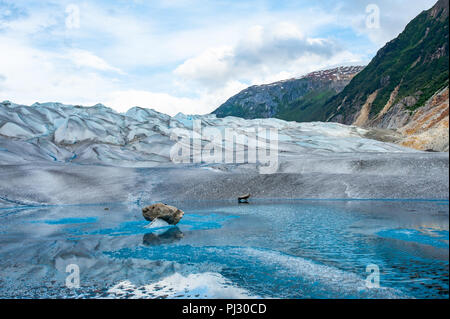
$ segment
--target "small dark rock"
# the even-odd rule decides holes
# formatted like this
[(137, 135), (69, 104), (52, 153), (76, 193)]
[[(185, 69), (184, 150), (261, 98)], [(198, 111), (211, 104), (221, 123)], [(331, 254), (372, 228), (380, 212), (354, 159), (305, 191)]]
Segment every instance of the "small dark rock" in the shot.
[(249, 194), (242, 195), (238, 197), (238, 203), (248, 203), (248, 200), (251, 195), (248, 193)]

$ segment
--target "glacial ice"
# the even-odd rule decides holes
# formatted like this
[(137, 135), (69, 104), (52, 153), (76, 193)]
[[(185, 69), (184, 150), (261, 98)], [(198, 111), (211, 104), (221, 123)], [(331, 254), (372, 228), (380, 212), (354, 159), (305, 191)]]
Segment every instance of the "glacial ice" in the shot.
[(28, 130), (29, 129), (24, 128), (13, 122), (6, 122), (0, 129), (0, 134), (8, 137), (25, 138), (29, 138), (33, 136), (33, 133)]
[[(154, 200), (173, 199), (231, 199), (239, 193), (251, 192), (255, 197), (312, 198), (448, 198), (448, 153), (434, 153), (422, 152), (396, 145), (366, 138), (366, 129), (334, 123), (313, 122), (309, 123), (289, 122), (277, 119), (261, 119), (247, 120), (234, 117), (218, 118), (214, 115), (187, 115), (180, 113), (173, 117), (148, 109), (135, 107), (122, 114), (100, 104), (90, 107), (52, 103), (36, 103), (31, 106), (20, 105), (5, 101), (0, 106), (0, 197), (26, 203), (93, 203), (113, 201), (126, 201), (129, 196), (151, 196)], [(254, 132), (257, 128), (277, 130), (278, 136), (278, 169), (274, 174), (260, 175), (261, 163), (222, 163), (210, 153), (210, 149), (231, 151), (233, 156), (244, 155), (247, 146), (255, 142)], [(171, 162), (171, 151), (176, 142), (174, 135), (189, 137), (177, 142), (193, 151), (178, 155), (183, 164)], [(227, 129), (233, 129), (238, 135), (234, 149), (229, 149), (233, 138), (224, 134)], [(201, 135), (194, 131), (194, 121), (201, 121)], [(201, 162), (190, 161), (200, 154), (204, 155)]]
[[(76, 162), (88, 161), (101, 164), (105, 160), (120, 166), (124, 164), (122, 150), (126, 151), (130, 161), (141, 162), (153, 162), (152, 156), (165, 157), (169, 163), (169, 148), (176, 142), (170, 139), (170, 135), (175, 132), (187, 135), (192, 134), (193, 120), (201, 120), (205, 133), (212, 128), (218, 129), (223, 135), (225, 128), (234, 128), (239, 134), (249, 135), (248, 130), (256, 127), (263, 128), (274, 128), (278, 130), (280, 147), (291, 154), (322, 151), (339, 153), (348, 152), (412, 152), (414, 151), (396, 145), (384, 143), (364, 138), (365, 129), (333, 123), (305, 123), (287, 122), (276, 119), (265, 119), (247, 120), (231, 117), (217, 119), (214, 115), (190, 116), (179, 113), (173, 117), (151, 110), (134, 107), (124, 114), (117, 113), (111, 109), (99, 104), (92, 107), (69, 106), (58, 103), (45, 103), (28, 106), (2, 103), (0, 110), (0, 135), (25, 140), (38, 139), (47, 141), (39, 144), (35, 141), (28, 141), (34, 145), (39, 145), (39, 152), (56, 155), (57, 161), (64, 162), (73, 157), (60, 157), (60, 155), (77, 154)], [(95, 151), (87, 157), (79, 156), (86, 148), (86, 143)], [(203, 139), (208, 140), (208, 134), (202, 134)], [(59, 154), (54, 154), (56, 149), (60, 149)], [(6, 161), (0, 155), (0, 162)], [(103, 146), (94, 148), (97, 143)], [(42, 158), (37, 153), (36, 158)], [(147, 151), (153, 149), (152, 153)]]

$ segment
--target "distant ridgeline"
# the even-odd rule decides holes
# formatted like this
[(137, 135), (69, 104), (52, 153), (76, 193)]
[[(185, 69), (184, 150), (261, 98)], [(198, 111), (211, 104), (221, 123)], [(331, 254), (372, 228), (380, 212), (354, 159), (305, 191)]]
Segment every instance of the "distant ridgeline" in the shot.
[(217, 109), (213, 112), (217, 117), (234, 116), (250, 119), (257, 118), (265, 118), (274, 117), (287, 120), (294, 120), (300, 122), (305, 122), (312, 121), (324, 116), (322, 107), (328, 99), (340, 92), (349, 83), (353, 76), (364, 68), (361, 66), (351, 66), (349, 67), (341, 67), (328, 70), (314, 72), (300, 78), (295, 78), (264, 85), (254, 85), (242, 91), (229, 99)]
[(448, 150), (448, 91), (449, 47), (449, 0), (439, 0), (431, 9), (422, 12), (408, 24), (402, 33), (379, 50), (376, 55), (366, 67), (344, 67), (311, 73), (301, 78), (282, 81), (266, 85), (252, 86), (232, 97), (213, 112), (219, 117), (232, 116), (247, 118), (260, 118), (273, 117), (301, 122), (316, 121), (328, 121), (367, 127), (397, 130), (401, 144), (418, 149)]

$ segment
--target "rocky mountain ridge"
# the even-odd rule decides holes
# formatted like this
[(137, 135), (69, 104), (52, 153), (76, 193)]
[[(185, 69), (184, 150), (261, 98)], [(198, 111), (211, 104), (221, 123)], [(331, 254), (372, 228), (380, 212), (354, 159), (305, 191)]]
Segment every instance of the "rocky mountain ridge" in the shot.
[[(300, 77), (267, 84), (251, 86), (232, 97), (219, 107), (213, 112), (217, 117), (234, 116), (242, 117), (247, 119), (258, 118), (265, 118), (274, 117), (287, 120), (292, 120), (290, 114), (299, 112), (307, 114), (311, 111), (313, 104), (330, 97), (341, 91), (350, 81), (355, 75), (363, 69), (363, 66), (343, 66), (331, 69), (312, 72)], [(300, 121), (309, 121), (308, 115)]]
[(439, 0), (431, 9), (424, 11), (409, 23), (401, 34), (381, 48), (368, 66), (349, 83), (344, 90), (332, 98), (324, 106), (327, 115), (323, 120), (374, 128), (393, 130), (400, 134), (398, 143), (421, 150), (448, 151), (449, 147), (448, 121), (449, 105), (448, 101), (449, 35), (448, 22), (449, 2), (445, 0)]

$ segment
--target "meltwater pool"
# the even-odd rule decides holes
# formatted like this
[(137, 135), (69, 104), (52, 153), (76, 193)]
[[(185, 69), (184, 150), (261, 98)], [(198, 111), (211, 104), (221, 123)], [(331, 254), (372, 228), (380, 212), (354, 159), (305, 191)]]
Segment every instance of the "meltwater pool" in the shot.
[(185, 211), (185, 215), (177, 226), (161, 224), (149, 227), (136, 203), (106, 203), (99, 205), (73, 205), (30, 207), (13, 207), (0, 210), (0, 298), (449, 298), (449, 202), (445, 200), (252, 200), (249, 205), (226, 201), (198, 201), (169, 203)]

